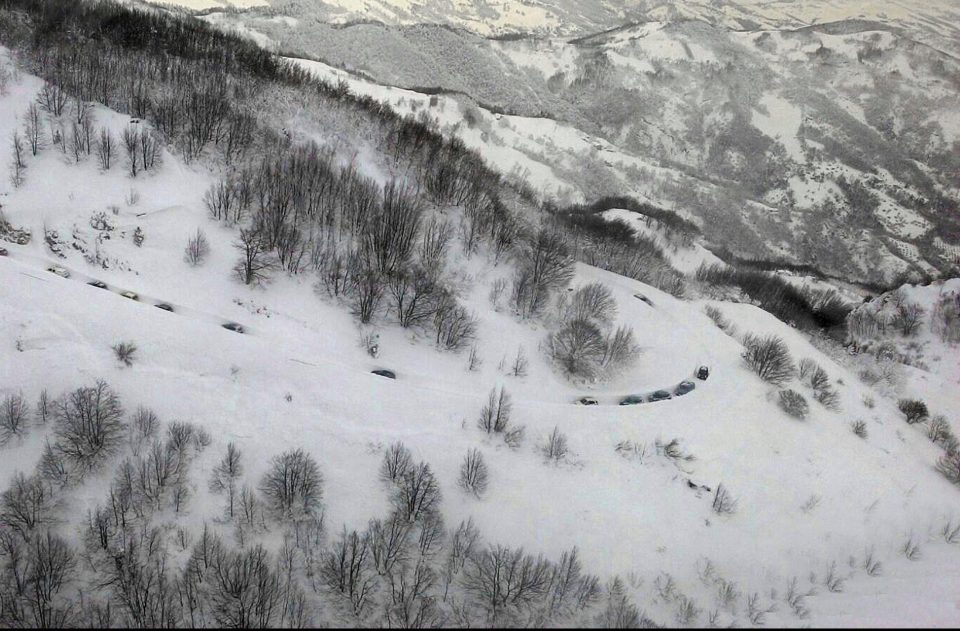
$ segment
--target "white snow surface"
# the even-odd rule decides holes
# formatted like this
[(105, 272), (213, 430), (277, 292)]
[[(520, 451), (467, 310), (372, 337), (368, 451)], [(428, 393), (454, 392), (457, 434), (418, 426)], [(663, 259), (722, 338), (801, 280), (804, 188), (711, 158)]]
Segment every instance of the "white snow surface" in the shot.
[[(960, 518), (959, 492), (932, 469), (939, 452), (919, 431), (905, 425), (893, 401), (878, 398), (875, 409), (865, 409), (861, 399), (872, 392), (851, 372), (816, 349), (803, 335), (750, 304), (715, 303), (742, 331), (782, 335), (796, 358), (813, 357), (827, 369), (841, 394), (841, 412), (828, 411), (811, 400), (811, 416), (803, 422), (788, 418), (775, 403), (775, 391), (743, 366), (740, 343), (717, 329), (702, 312), (703, 301), (683, 301), (631, 279), (579, 264), (573, 286), (599, 280), (612, 290), (619, 306), (618, 323), (632, 325), (642, 350), (634, 366), (606, 384), (573, 386), (548, 364), (539, 348), (547, 329), (491, 308), (488, 296), (493, 280), (511, 273), (481, 253), (470, 259), (453, 256), (465, 303), (480, 317), (478, 344), (484, 365), (476, 372), (466, 370), (466, 357), (437, 351), (428, 340), (381, 320), (381, 355), (373, 361), (358, 344), (359, 332), (347, 309), (316, 290), (313, 277), (277, 277), (264, 288), (247, 288), (232, 280), (235, 232), (208, 219), (201, 197), (215, 175), (168, 152), (159, 171), (129, 178), (121, 162), (108, 172), (100, 172), (93, 157), (78, 165), (51, 145), (29, 158), (25, 184), (19, 190), (0, 182), (4, 216), (34, 233), (29, 245), (4, 244), (10, 256), (0, 258), (0, 395), (21, 392), (33, 401), (44, 387), (55, 395), (103, 377), (120, 393), (127, 409), (148, 405), (165, 421), (189, 420), (207, 429), (216, 440), (192, 471), (198, 487), (183, 520), (194, 527), (216, 515), (219, 499), (207, 497), (204, 483), (225, 443), (234, 440), (248, 456), (248, 480), (257, 480), (272, 455), (299, 446), (316, 456), (326, 479), (325, 501), (329, 523), (359, 527), (387, 510), (387, 495), (376, 475), (382, 447), (399, 439), (434, 467), (442, 484), (445, 514), (451, 523), (472, 516), (487, 540), (554, 555), (578, 545), (590, 572), (634, 577), (632, 588), (654, 619), (671, 620), (671, 605), (654, 599), (653, 580), (668, 571), (685, 591), (712, 609), (713, 591), (697, 579), (697, 566), (706, 559), (747, 592), (783, 591), (789, 578), (820, 581), (831, 562), (849, 579), (844, 594), (819, 588), (809, 620), (798, 620), (783, 604), (768, 616), (768, 624), (802, 625), (923, 624), (950, 626), (959, 623), (960, 547), (939, 543), (937, 531), (945, 520)], [(527, 427), (526, 443), (515, 451), (485, 437), (474, 425), (489, 390), (503, 384), (514, 398), (514, 419)], [(56, 229), (69, 244), (74, 229), (92, 251), (98, 238), (88, 219), (103, 210), (116, 228), (98, 243), (108, 269), (90, 264), (70, 246), (60, 261), (43, 244), (44, 227)], [(481, 449), (491, 470), (490, 490), (481, 502), (465, 495), (455, 485), (461, 458), (473, 446)], [(624, 395), (674, 386), (702, 364), (710, 365), (712, 376), (683, 398), (631, 407), (614, 405)], [(27, 440), (0, 449), (0, 485), (5, 486), (15, 471), (31, 469), (42, 445), (43, 428), (34, 428)], [(8, 138), (41, 84), (26, 74), (0, 102), (0, 137)], [(73, 495), (62, 513), (77, 525), (89, 506), (101, 500), (107, 480), (94, 476)], [(545, 464), (535, 448), (555, 426), (568, 435), (574, 455), (558, 467)], [(736, 514), (719, 516), (711, 510), (711, 494), (689, 489), (687, 479), (712, 487), (722, 482), (739, 500)], [(181, 260), (186, 239), (199, 227), (206, 231), (213, 251), (205, 265), (193, 269)], [(656, 455), (655, 442), (676, 438), (695, 459), (678, 466)], [(141, 350), (133, 367), (120, 367), (109, 347), (122, 339), (134, 341)], [(521, 347), (531, 362), (528, 377), (509, 377), (497, 366), (510, 363)], [(886, 564), (882, 577), (868, 578), (858, 565), (869, 548)], [(923, 559), (910, 563), (897, 552), (911, 535), (923, 544)], [(622, 440), (647, 445), (645, 459), (626, 459), (614, 450)], [(130, 119), (101, 108), (96, 111), (97, 122), (121, 130)], [(868, 421), (869, 439), (855, 437), (848, 424), (859, 417)], [(583, 393), (597, 397), (603, 405), (587, 408), (572, 404)], [(959, 390), (954, 388), (938, 404), (958, 409)], [(67, 280), (44, 270), (53, 263), (74, 272)], [(396, 382), (369, 374), (376, 367), (397, 371)], [(130, 236), (138, 225), (147, 236), (142, 248), (134, 247)], [(218, 326), (229, 320), (248, 327), (243, 336)], [(93, 278), (109, 283), (111, 292), (86, 285)], [(117, 295), (120, 289), (138, 292), (138, 302)], [(690, 254), (689, 265), (709, 257), (700, 251)], [(159, 301), (172, 304), (175, 314), (153, 307)], [(634, 298), (637, 291), (652, 299), (653, 307)], [(132, 189), (140, 195), (136, 204), (126, 203)]]

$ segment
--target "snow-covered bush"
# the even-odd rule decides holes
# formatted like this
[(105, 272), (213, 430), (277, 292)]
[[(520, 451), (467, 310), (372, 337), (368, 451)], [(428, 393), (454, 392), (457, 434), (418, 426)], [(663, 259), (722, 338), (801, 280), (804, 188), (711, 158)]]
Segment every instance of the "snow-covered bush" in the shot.
[(789, 415), (799, 419), (805, 419), (809, 411), (809, 405), (803, 395), (796, 391), (791, 389), (780, 390), (778, 397), (779, 406)]
[(559, 431), (559, 427), (555, 427), (548, 437), (545, 443), (541, 446), (540, 450), (546, 459), (557, 464), (565, 458), (569, 450), (567, 436)]
[(868, 435), (867, 426), (865, 421), (861, 420), (855, 420), (851, 425), (851, 429), (854, 434), (862, 439), (866, 439)]
[(116, 359), (126, 366), (132, 366), (135, 360), (138, 349), (135, 343), (123, 341), (112, 346)]
[(244, 468), (242, 462), (241, 452), (234, 443), (230, 442), (227, 446), (226, 452), (215, 468), (210, 481), (210, 490), (216, 493), (226, 493), (227, 499), (227, 507), (226, 514), (231, 520), (234, 516), (236, 497), (238, 493), (238, 484)]
[(929, 411), (925, 402), (920, 400), (904, 399), (898, 400), (898, 408), (904, 415), (908, 424), (913, 424), (924, 421), (929, 415)]
[(728, 489), (721, 483), (716, 488), (712, 505), (713, 510), (718, 514), (732, 514), (736, 511), (737, 501), (730, 493)]
[(793, 360), (783, 339), (775, 335), (760, 337), (750, 334), (744, 335), (743, 344), (745, 348), (742, 356), (747, 365), (763, 380), (774, 385), (780, 385), (790, 380), (795, 372)]
[(193, 235), (189, 237), (187, 245), (184, 251), (184, 260), (191, 266), (196, 267), (202, 264), (206, 259), (210, 252), (210, 247), (209, 242), (201, 228), (198, 228)]

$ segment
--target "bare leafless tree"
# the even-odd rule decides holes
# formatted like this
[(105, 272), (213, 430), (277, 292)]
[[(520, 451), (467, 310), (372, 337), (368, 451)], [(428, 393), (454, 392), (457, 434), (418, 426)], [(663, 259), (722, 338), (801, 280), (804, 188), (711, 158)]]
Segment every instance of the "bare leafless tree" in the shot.
[(278, 519), (299, 520), (313, 515), (320, 508), (323, 491), (323, 479), (316, 461), (309, 454), (297, 448), (274, 457), (267, 472), (263, 477), (259, 489), (267, 500), (274, 515)]
[(227, 515), (233, 520), (235, 508), (235, 501), (238, 490), (238, 483), (243, 472), (241, 453), (235, 443), (229, 442), (224, 456), (215, 468), (210, 483), (210, 489), (217, 493), (227, 493)]
[(485, 493), (489, 483), (489, 477), (488, 470), (482, 454), (478, 449), (471, 449), (465, 457), (461, 465), (459, 481), (458, 482), (461, 488), (479, 498)]

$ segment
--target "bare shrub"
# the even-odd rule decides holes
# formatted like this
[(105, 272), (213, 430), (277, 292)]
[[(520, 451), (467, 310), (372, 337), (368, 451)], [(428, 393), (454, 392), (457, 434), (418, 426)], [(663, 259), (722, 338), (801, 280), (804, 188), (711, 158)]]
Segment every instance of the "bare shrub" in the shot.
[(40, 394), (36, 406), (36, 417), (39, 424), (45, 426), (50, 419), (51, 411), (51, 404), (49, 394), (47, 389), (43, 389)]
[(721, 483), (716, 488), (712, 505), (713, 510), (718, 514), (732, 514), (736, 511), (737, 501), (730, 493), (728, 489)]
[(774, 385), (780, 385), (790, 380), (795, 372), (793, 361), (785, 343), (780, 337), (773, 335), (762, 337), (747, 334), (743, 340), (745, 349), (742, 356), (747, 365), (763, 380)]
[(801, 393), (791, 389), (787, 389), (779, 391), (778, 402), (779, 406), (789, 415), (799, 419), (805, 419), (809, 411), (809, 405)]
[(896, 311), (892, 323), (906, 338), (916, 334), (926, 314), (926, 310), (918, 304), (906, 302), (903, 302), (896, 307)]
[(4, 397), (0, 404), (0, 446), (4, 445), (11, 439), (15, 437), (21, 437), (26, 434), (29, 424), (28, 406), (22, 394), (12, 394)]
[(862, 420), (858, 420), (851, 423), (851, 429), (855, 435), (862, 439), (866, 439), (868, 436), (868, 432), (866, 422)]
[(488, 486), (489, 479), (487, 466), (484, 461), (482, 453), (477, 449), (471, 449), (465, 457), (460, 469), (459, 484), (461, 488), (477, 497), (481, 497), (486, 490)]
[(478, 427), (488, 434), (498, 433), (503, 433), (509, 429), (512, 406), (511, 397), (502, 386), (501, 387), (492, 389), (488, 397), (488, 402), (483, 408), (478, 423)]
[(836, 563), (834, 562), (828, 566), (823, 582), (828, 591), (832, 593), (839, 593), (843, 592), (846, 579), (839, 575), (836, 568)]
[(920, 544), (912, 534), (904, 543), (901, 547), (900, 551), (908, 560), (915, 561), (919, 560), (921, 557), (921, 553)]
[(112, 346), (115, 356), (121, 363), (128, 367), (132, 366), (137, 357), (136, 356), (138, 349), (135, 343), (131, 342), (122, 341)]
[(203, 264), (210, 252), (210, 246), (203, 230), (198, 227), (194, 234), (189, 237), (187, 245), (184, 252), (184, 260), (194, 268)]
[(433, 318), (433, 322), (436, 335), (436, 342), (443, 350), (458, 351), (464, 348), (476, 338), (477, 324), (477, 317), (457, 302), (452, 295), (446, 293), (438, 302)]
[(936, 466), (937, 470), (953, 484), (960, 485), (960, 452), (955, 452), (944, 454), (938, 461)]
[(555, 427), (548, 437), (544, 445), (541, 446), (541, 451), (548, 460), (558, 463), (564, 459), (568, 453), (568, 441), (566, 435), (560, 432), (559, 428)]
[(639, 350), (634, 337), (632, 329), (626, 326), (621, 326), (611, 335), (606, 340), (604, 356), (601, 363), (608, 372), (629, 366), (634, 360)]
[(56, 448), (81, 469), (93, 470), (122, 443), (125, 427), (120, 399), (104, 381), (99, 381), (92, 387), (82, 387), (59, 398), (53, 405), (53, 414), (56, 425)]
[(280, 520), (287, 519), (296, 520), (311, 516), (320, 508), (323, 480), (317, 464), (313, 458), (302, 450), (296, 449), (285, 452), (273, 458), (267, 472), (263, 477), (259, 487), (261, 492), (266, 499), (275, 517)]
[(867, 575), (873, 577), (881, 575), (882, 571), (882, 562), (876, 558), (874, 550), (872, 548), (865, 551), (864, 560), (862, 566)]
[(515, 377), (526, 377), (529, 363), (522, 346), (520, 346), (510, 369), (510, 374)]
[(947, 451), (955, 451), (957, 447), (957, 439), (949, 423), (944, 415), (937, 415), (929, 420), (927, 427), (927, 437), (934, 443), (942, 447)]
[(908, 424), (913, 424), (924, 421), (930, 415), (926, 403), (920, 400), (900, 399), (898, 402), (898, 408), (904, 415)]

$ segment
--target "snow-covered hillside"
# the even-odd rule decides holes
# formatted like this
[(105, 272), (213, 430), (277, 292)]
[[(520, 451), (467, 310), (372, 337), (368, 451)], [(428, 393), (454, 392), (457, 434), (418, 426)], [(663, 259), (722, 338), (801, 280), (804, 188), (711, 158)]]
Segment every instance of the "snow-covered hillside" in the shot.
[(695, 215), (705, 224), (712, 245), (743, 258), (814, 266), (828, 275), (885, 287), (903, 279), (937, 277), (956, 266), (956, 172), (957, 58), (941, 40), (951, 32), (948, 5), (929, 6), (929, 19), (915, 23), (904, 16), (907, 4), (891, 4), (881, 16), (863, 3), (807, 3), (791, 12), (777, 5), (726, 2), (727, 18), (717, 19), (718, 7), (687, 4), (632, 24), (565, 37), (538, 36), (492, 39), (430, 23), (396, 26), (397, 20), (336, 25), (305, 18), (312, 9), (302, 5), (277, 5), (265, 13), (208, 12), (202, 19), (294, 57), (317, 60), (299, 62), (322, 77), (346, 81), (352, 90), (388, 102), (401, 113), (427, 117), (483, 153), (498, 168), (528, 182), (541, 195), (563, 203), (626, 194)]
[[(323, 517), (329, 532), (358, 528), (390, 509), (377, 469), (387, 445), (400, 440), (434, 469), (443, 495), (442, 513), (449, 527), (471, 517), (487, 541), (555, 558), (576, 545), (587, 570), (606, 580), (618, 574), (647, 617), (662, 624), (818, 625), (907, 624), (956, 625), (960, 547), (944, 542), (943, 525), (960, 523), (959, 491), (932, 468), (942, 450), (904, 421), (897, 407), (795, 330), (752, 305), (680, 299), (634, 280), (578, 264), (570, 289), (598, 281), (610, 289), (618, 307), (614, 323), (632, 326), (640, 350), (636, 363), (603, 383), (571, 383), (545, 358), (544, 341), (555, 316), (523, 321), (490, 298), (498, 283), (514, 270), (483, 249), (468, 258), (457, 247), (447, 256), (464, 303), (478, 318), (476, 348), (480, 363), (469, 370), (467, 353), (441, 352), (428, 335), (413, 333), (382, 318), (369, 327), (359, 328), (346, 307), (319, 290), (314, 276), (276, 274), (264, 287), (244, 286), (234, 279), (237, 231), (210, 218), (202, 197), (222, 168), (200, 161), (187, 164), (168, 146), (158, 167), (131, 177), (121, 158), (107, 171), (91, 156), (78, 162), (51, 141), (35, 156), (26, 156), (23, 184), (2, 183), (2, 212), (9, 225), (33, 234), (28, 244), (1, 242), (8, 255), (0, 257), (0, 397), (21, 394), (32, 403), (46, 390), (52, 397), (103, 378), (116, 390), (127, 410), (148, 406), (164, 421), (190, 421), (213, 437), (192, 468), (185, 509), (164, 511), (171, 542), (178, 526), (196, 538), (204, 523), (231, 538), (230, 524), (222, 519), (222, 498), (210, 493), (207, 482), (228, 442), (235, 442), (246, 456), (245, 480), (255, 485), (277, 453), (300, 447), (317, 458), (325, 480)], [(781, 335), (794, 359), (811, 358), (825, 368), (840, 399), (835, 410), (821, 406), (797, 379), (788, 384), (810, 398), (810, 415), (803, 421), (788, 416), (777, 404), (777, 389), (763, 382), (744, 365), (741, 341), (716, 327), (702, 310), (718, 307), (741, 333)], [(108, 493), (112, 470), (85, 476), (57, 507), (60, 532), (77, 541), (92, 508)], [(35, 424), (0, 448), (0, 487), (34, 468), (53, 429)], [(512, 447), (476, 428), (490, 389), (500, 386), (513, 397), (512, 422), (526, 427), (523, 442)], [(496, 165), (531, 169), (513, 148), (498, 156), (448, 100), (431, 106), (428, 97), (392, 90), (377, 95), (439, 109)], [(0, 138), (11, 138), (43, 82), (20, 73), (0, 98)], [(489, 488), (480, 500), (457, 487), (460, 464), (469, 449), (479, 449), (490, 468)], [(711, 375), (687, 395), (631, 406), (616, 405), (625, 396), (673, 388), (705, 364)], [(588, 140), (547, 120), (539, 130), (560, 149), (579, 150)], [(199, 267), (183, 261), (183, 248), (198, 228), (205, 232), (211, 252)], [(92, 116), (115, 132), (149, 124), (98, 106)], [(556, 427), (568, 438), (569, 454), (548, 463), (539, 449)], [(672, 259), (684, 271), (714, 258), (697, 246)], [(130, 367), (120, 363), (111, 347), (125, 340), (139, 349)], [(372, 359), (360, 338), (374, 329), (379, 335), (380, 355)], [(721, 483), (737, 506), (714, 510)], [(946, 411), (957, 409), (957, 389), (935, 402)], [(279, 529), (259, 536), (278, 549)], [(373, 369), (393, 370), (396, 381), (370, 374)], [(863, 439), (850, 430), (857, 419), (868, 429)], [(598, 400), (597, 406), (574, 405), (585, 394)], [(230, 321), (244, 326), (242, 335), (221, 327)], [(170, 563), (186, 565), (185, 545)], [(52, 264), (69, 273), (69, 279), (47, 271)], [(514, 369), (518, 355), (528, 360), (523, 371)]]

